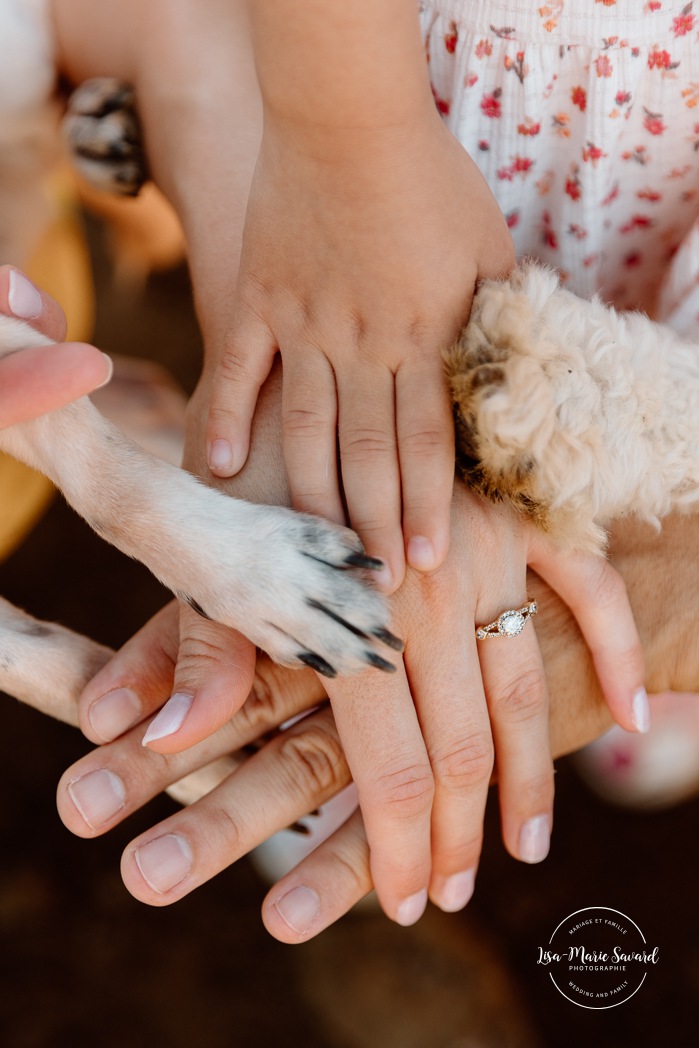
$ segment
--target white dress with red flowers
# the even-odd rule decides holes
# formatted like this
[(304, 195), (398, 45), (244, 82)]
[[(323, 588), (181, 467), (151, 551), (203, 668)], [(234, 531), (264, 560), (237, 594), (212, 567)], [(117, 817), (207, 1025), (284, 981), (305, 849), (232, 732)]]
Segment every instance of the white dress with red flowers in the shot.
[(558, 268), (569, 287), (583, 296), (596, 291), (622, 308), (643, 308), (699, 336), (699, 0), (539, 0), (429, 0), (419, 5), (435, 100), (446, 122), (479, 165), (508, 220), (518, 253), (534, 256)]

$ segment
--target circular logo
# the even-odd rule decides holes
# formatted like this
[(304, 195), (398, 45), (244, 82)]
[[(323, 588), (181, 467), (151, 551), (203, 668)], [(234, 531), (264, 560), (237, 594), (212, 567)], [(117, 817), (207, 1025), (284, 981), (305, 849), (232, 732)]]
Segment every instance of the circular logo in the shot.
[(537, 963), (545, 967), (553, 983), (562, 995), (574, 1004), (591, 1009), (605, 1009), (615, 1007), (630, 999), (641, 987), (650, 969), (659, 961), (659, 949), (649, 945), (637, 924), (618, 910), (606, 907), (589, 907), (576, 911), (567, 917), (556, 927), (547, 945), (538, 948)]

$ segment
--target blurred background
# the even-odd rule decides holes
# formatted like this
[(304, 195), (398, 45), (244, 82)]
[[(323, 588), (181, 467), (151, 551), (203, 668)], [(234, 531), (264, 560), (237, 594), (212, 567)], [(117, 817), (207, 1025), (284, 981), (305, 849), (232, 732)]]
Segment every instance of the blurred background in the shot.
[[(646, 814), (613, 809), (592, 797), (567, 759), (558, 762), (556, 820), (551, 856), (540, 866), (528, 867), (508, 858), (500, 841), (495, 794), (490, 798), (485, 847), (474, 899), (463, 914), (446, 916), (431, 908), (415, 928), (401, 930), (371, 909), (349, 915), (318, 939), (299, 947), (281, 946), (264, 932), (258, 910), (266, 888), (247, 861), (241, 861), (173, 908), (151, 909), (133, 899), (123, 887), (118, 870), (121, 851), (133, 837), (173, 810), (175, 803), (163, 797), (104, 838), (88, 842), (72, 837), (57, 819), (54, 790), (61, 772), (90, 747), (78, 733), (0, 695), (0, 1047), (5, 1048), (230, 1048), (264, 1048), (287, 1044), (309, 1048), (580, 1048), (634, 1045), (686, 1048), (697, 1043), (699, 986), (698, 799), (663, 812)], [(115, 647), (126, 641), (168, 597), (145, 570), (99, 540), (58, 498), (18, 549), (0, 567), (0, 594), (39, 617), (55, 620)], [(135, 279), (118, 277), (105, 249), (107, 233), (102, 221), (91, 217), (87, 225), (97, 291), (94, 342), (108, 352), (160, 360), (190, 392), (199, 370), (200, 346), (184, 265)], [(649, 943), (660, 947), (660, 962), (631, 1001), (607, 1011), (587, 1011), (561, 998), (536, 960), (538, 948), (566, 915), (589, 905), (617, 908), (638, 923)]]

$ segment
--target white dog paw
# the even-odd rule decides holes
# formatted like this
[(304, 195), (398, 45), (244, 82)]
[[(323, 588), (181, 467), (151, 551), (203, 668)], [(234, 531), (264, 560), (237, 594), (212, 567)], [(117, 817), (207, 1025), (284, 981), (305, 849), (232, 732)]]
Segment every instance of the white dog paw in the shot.
[[(382, 561), (366, 556), (355, 533), (316, 517), (281, 508), (237, 503), (241, 515), (235, 543), (221, 541), (227, 532), (217, 527), (208, 537), (208, 574), (199, 570), (196, 582), (178, 589), (178, 594), (199, 614), (239, 630), (281, 665), (308, 666), (328, 677), (355, 673), (369, 666), (391, 672), (396, 667), (381, 654), (387, 648), (401, 653), (404, 643), (389, 630), (388, 602), (371, 584), (371, 575), (383, 567)], [(224, 512), (230, 517), (232, 500), (220, 499)], [(202, 549), (200, 537), (195, 544)]]
[(63, 121), (63, 134), (71, 152), (74, 165), (87, 181), (96, 189), (127, 196), (137, 195), (148, 176), (140, 126), (135, 109), (135, 95), (131, 86), (115, 78), (89, 79), (75, 90), (68, 100), (67, 111)]

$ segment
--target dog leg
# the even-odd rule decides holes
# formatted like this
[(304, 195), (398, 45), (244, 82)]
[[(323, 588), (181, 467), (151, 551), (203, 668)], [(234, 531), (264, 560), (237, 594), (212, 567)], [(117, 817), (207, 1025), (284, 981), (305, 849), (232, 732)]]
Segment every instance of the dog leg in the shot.
[[(233, 499), (203, 485), (188, 473), (152, 457), (133, 444), (101, 416), (86, 397), (60, 410), (0, 432), (0, 447), (50, 477), (71, 504), (103, 538), (146, 565), (172, 591), (202, 615), (240, 631), (282, 665), (307, 665), (328, 676), (357, 671), (369, 665), (388, 671), (395, 668), (375, 650), (381, 644), (402, 651), (402, 643), (389, 632), (386, 600), (368, 585), (368, 570), (381, 564), (365, 556), (359, 538), (348, 529), (280, 507), (267, 507)], [(0, 339), (5, 353), (49, 341), (13, 318), (0, 317)]]
[(455, 402), (459, 469), (467, 481), (491, 499), (509, 499), (565, 546), (600, 551), (606, 542), (604, 527), (610, 520), (634, 513), (655, 524), (673, 508), (687, 507), (699, 499), (699, 350), (641, 314), (620, 314), (596, 300), (585, 302), (559, 286), (556, 275), (533, 263), (520, 268), (508, 282), (484, 282), (475, 297), (470, 323), (446, 360)]

